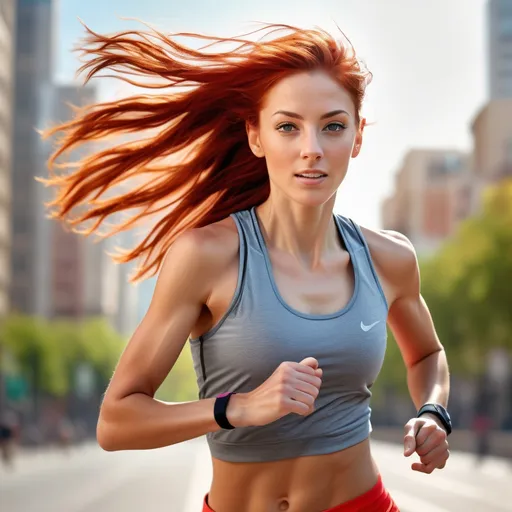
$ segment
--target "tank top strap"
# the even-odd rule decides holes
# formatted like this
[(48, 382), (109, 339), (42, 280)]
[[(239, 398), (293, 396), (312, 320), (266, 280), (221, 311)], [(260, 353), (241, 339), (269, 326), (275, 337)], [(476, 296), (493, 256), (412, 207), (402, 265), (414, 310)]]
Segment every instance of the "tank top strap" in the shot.
[(251, 295), (262, 293), (264, 297), (267, 292), (266, 285), (269, 285), (268, 280), (266, 262), (264, 253), (262, 249), (260, 237), (253, 212), (253, 209), (235, 212), (230, 215), (235, 222), (239, 235), (240, 245), (239, 285), (237, 288), (237, 296), (242, 294), (245, 288), (249, 288)]
[(240, 238), (240, 247), (242, 250), (242, 237), (245, 253), (246, 258), (249, 248), (259, 247), (258, 237), (253, 225), (253, 221), (250, 210), (243, 210), (230, 214), (231, 218), (233, 218), (236, 224)]
[(339, 229), (343, 231), (348, 241), (352, 246), (354, 254), (358, 264), (363, 280), (369, 288), (378, 293), (381, 297), (386, 309), (388, 309), (388, 303), (374, 265), (372, 257), (366, 240), (359, 225), (352, 220), (339, 214), (335, 214), (335, 218), (338, 224)]

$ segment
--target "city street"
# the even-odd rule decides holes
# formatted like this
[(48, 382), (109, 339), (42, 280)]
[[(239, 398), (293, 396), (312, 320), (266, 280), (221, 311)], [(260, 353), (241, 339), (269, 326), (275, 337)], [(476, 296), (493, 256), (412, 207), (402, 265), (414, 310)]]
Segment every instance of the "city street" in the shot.
[[(203, 438), (176, 446), (154, 451), (105, 453), (92, 443), (72, 450), (69, 454), (53, 451), (37, 454), (21, 454), (14, 471), (0, 470), (0, 511), (5, 512), (160, 512), (200, 512), (203, 494), (208, 490), (211, 474), (207, 445)], [(472, 456), (462, 453), (453, 453), (445, 470), (429, 475), (419, 474), (410, 470), (410, 461), (401, 456), (401, 446), (373, 441), (374, 453), (383, 475), (384, 481), (403, 512), (503, 512), (512, 510), (512, 465), (500, 459), (487, 460), (481, 468), (476, 468)]]

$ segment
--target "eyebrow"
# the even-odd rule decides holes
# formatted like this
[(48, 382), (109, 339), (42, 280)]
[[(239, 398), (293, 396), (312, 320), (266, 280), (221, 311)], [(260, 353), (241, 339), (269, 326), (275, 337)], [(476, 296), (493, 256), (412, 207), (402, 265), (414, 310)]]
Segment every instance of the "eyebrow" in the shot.
[[(286, 116), (303, 120), (304, 118), (300, 115), (296, 113), (288, 111), (281, 110), (277, 110), (273, 115), (274, 116), (278, 114), (281, 114)], [(340, 110), (335, 110), (322, 115), (320, 119), (324, 119), (332, 117), (336, 115), (343, 114), (350, 116), (351, 115), (347, 112), (343, 110), (339, 109)]]

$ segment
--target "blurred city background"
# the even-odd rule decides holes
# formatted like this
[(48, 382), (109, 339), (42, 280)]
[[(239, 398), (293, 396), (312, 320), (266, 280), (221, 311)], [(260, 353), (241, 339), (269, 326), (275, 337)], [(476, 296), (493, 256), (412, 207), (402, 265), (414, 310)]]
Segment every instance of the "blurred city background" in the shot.
[[(135, 17), (170, 32), (184, 30), (223, 35), (244, 33), (248, 21), (272, 21), (333, 27), (333, 20), (340, 25), (375, 76), (368, 92), (367, 114), (369, 122), (362, 155), (352, 163), (335, 209), (369, 227), (390, 229), (405, 233), (416, 247), (421, 267), (423, 292), (449, 359), (452, 376), (450, 407), (455, 429), (450, 439), (454, 453), (445, 472), (425, 478), (413, 475), (399, 448), (403, 424), (415, 413), (407, 391), (405, 367), (390, 332), (385, 365), (373, 390), (373, 422), (377, 461), (382, 461), (384, 477), (405, 511), (510, 511), (512, 444), (512, 0), (355, 1), (277, 2), (262, 0), (253, 5), (230, 1), (191, 0), (184, 2), (117, 0), (0, 0), (0, 452), (0, 511), (75, 512), (118, 510), (198, 510), (210, 476), (203, 439), (147, 453), (104, 454), (93, 441), (100, 402), (121, 351), (148, 308), (156, 278), (133, 284), (128, 281), (134, 265), (115, 265), (109, 255), (115, 246), (131, 246), (139, 234), (130, 231), (108, 240), (78, 236), (47, 218), (44, 203), (51, 192), (34, 178), (47, 175), (46, 163), (53, 141), (43, 141), (36, 130), (73, 117), (69, 104), (84, 105), (130, 94), (134, 89), (111, 78), (94, 80), (84, 88), (74, 75), (80, 64), (71, 50), (85, 34), (78, 17), (97, 33), (144, 27), (123, 17)], [(196, 383), (187, 346), (158, 393), (158, 398), (174, 402), (197, 399)], [(85, 149), (72, 156), (83, 158)]]

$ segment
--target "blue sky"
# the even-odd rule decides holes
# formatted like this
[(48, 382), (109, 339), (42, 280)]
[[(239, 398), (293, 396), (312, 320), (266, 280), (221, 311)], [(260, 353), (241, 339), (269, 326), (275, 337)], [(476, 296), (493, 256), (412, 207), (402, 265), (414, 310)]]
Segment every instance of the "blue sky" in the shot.
[[(184, 2), (169, 0), (57, 0), (56, 74), (60, 81), (72, 81), (79, 63), (70, 50), (84, 34), (77, 18), (81, 18), (92, 29), (99, 32), (110, 32), (140, 26), (119, 17), (139, 18), (170, 32), (183, 30), (222, 35), (235, 35), (251, 29), (253, 21), (284, 22), (306, 26), (318, 25), (334, 31), (333, 19), (347, 35), (374, 75), (374, 79), (368, 90), (367, 114), (370, 122), (377, 123), (367, 128), (361, 155), (351, 163), (348, 176), (338, 195), (336, 210), (369, 227), (380, 227), (380, 203), (392, 190), (394, 176), (407, 150), (416, 147), (438, 147), (470, 151), (472, 142), (469, 124), (487, 98), (487, 78), (485, 8), (486, 0), (314, 0), (261, 0), (249, 3), (238, 0), (188, 0)], [(116, 95), (115, 90), (102, 90), (103, 95)]]

